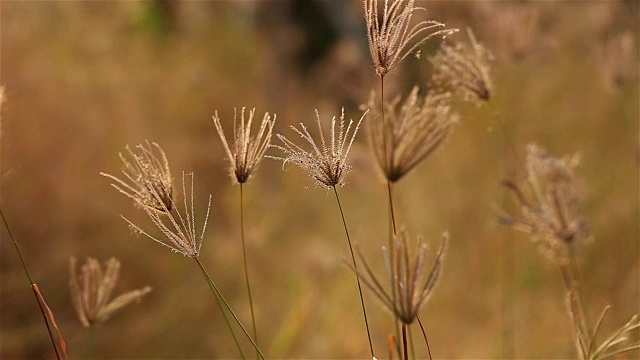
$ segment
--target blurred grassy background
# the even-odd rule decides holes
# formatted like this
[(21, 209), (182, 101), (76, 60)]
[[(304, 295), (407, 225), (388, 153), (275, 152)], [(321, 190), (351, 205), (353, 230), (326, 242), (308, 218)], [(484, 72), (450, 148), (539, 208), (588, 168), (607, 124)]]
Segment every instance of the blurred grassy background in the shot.
[[(369, 57), (360, 1), (186, 2), (1, 2), (1, 80), (7, 99), (2, 116), (1, 203), (23, 248), (26, 259), (65, 336), (71, 358), (83, 358), (88, 335), (74, 315), (67, 284), (69, 256), (121, 259), (123, 272), (116, 293), (150, 284), (154, 290), (142, 303), (123, 310), (97, 330), (99, 358), (231, 358), (237, 353), (198, 269), (192, 262), (130, 232), (120, 214), (145, 225), (150, 222), (98, 172), (119, 172), (118, 151), (148, 139), (162, 144), (177, 180), (182, 170), (196, 172), (196, 207), (203, 213), (208, 192), (213, 195), (212, 212), (201, 259), (247, 326), (250, 321), (243, 278), (238, 223), (238, 186), (230, 186), (224, 154), (210, 116), (217, 109), (229, 130), (234, 107), (247, 106), (278, 114), (277, 132), (289, 133), (286, 125), (314, 121), (314, 107), (325, 117), (338, 113), (342, 105), (354, 119), (376, 81)], [(570, 358), (574, 353), (569, 319), (564, 303), (564, 286), (558, 269), (543, 262), (527, 237), (496, 225), (494, 207), (511, 206), (497, 181), (522, 176), (493, 117), (496, 110), (523, 160), (525, 144), (535, 142), (558, 156), (579, 151), (584, 155), (581, 170), (586, 189), (584, 213), (596, 241), (579, 258), (591, 319), (608, 303), (615, 307), (604, 326), (605, 333), (619, 326), (639, 309), (639, 165), (638, 2), (519, 2), (425, 1), (430, 17), (462, 29), (470, 26), (496, 57), (492, 73), (496, 91), (490, 107), (458, 106), (464, 120), (448, 142), (397, 186), (398, 222), (414, 234), (422, 234), (435, 245), (442, 230), (450, 230), (451, 243), (441, 283), (422, 313), (432, 350), (436, 358)], [(353, 274), (341, 262), (349, 256), (334, 198), (296, 169), (281, 170), (281, 164), (267, 159), (246, 188), (248, 250), (261, 347), (271, 358), (363, 358), (369, 353)], [(0, 309), (0, 358), (52, 358), (49, 340), (14, 249), (2, 229)], [(387, 243), (387, 207), (384, 188), (362, 132), (351, 154), (354, 169), (341, 193), (352, 235), (371, 263), (382, 269), (380, 247)], [(426, 83), (431, 70), (425, 57), (437, 47), (433, 42), (424, 46), (420, 60), (411, 56), (388, 80), (390, 93)], [(384, 355), (392, 318), (369, 294), (365, 294), (378, 356)], [(607, 43), (627, 32), (631, 47), (626, 53)], [(427, 356), (416, 327), (416, 353)], [(450, 39), (464, 40), (464, 31)]]

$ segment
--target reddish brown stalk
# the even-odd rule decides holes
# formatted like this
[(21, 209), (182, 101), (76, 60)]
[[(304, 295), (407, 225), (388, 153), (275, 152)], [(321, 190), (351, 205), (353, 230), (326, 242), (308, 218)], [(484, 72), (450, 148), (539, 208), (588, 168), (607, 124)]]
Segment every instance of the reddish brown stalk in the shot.
[(60, 360), (61, 356), (57, 346), (51, 329), (49, 323), (49, 318), (46, 316), (49, 315), (54, 326), (58, 332), (63, 354), (65, 359), (67, 358), (66, 351), (66, 345), (53, 317), (53, 314), (46, 304), (39, 290), (38, 286), (34, 282), (29, 271), (21, 251), (2, 209), (0, 207), (0, 215), (17, 252), (22, 265), (34, 293), (46, 325), (48, 333), (52, 342), (53, 347), (56, 354), (56, 358)]
[[(244, 184), (240, 183), (240, 212), (241, 236), (243, 255), (244, 268), (247, 290), (250, 306), (252, 321), (254, 340), (257, 346), (258, 343), (257, 332), (252, 297), (248, 272), (247, 258), (246, 251), (244, 231), (243, 196), (243, 185)], [(260, 355), (256, 348), (256, 355), (258, 359)]]
[(432, 359), (430, 348), (427, 337), (426, 332), (420, 319), (419, 316), (416, 315), (416, 319), (417, 319), (422, 332), (424, 337), (428, 352), (429, 358), (430, 359)]
[(49, 335), (58, 360), (61, 360), (61, 355), (57, 345), (54, 338), (52, 330), (50, 326), (50, 322), (58, 333), (59, 337), (60, 346), (62, 349), (62, 358), (67, 359), (66, 348), (66, 344), (59, 330), (52, 312), (46, 303), (39, 289), (38, 285), (34, 283), (32, 287), (45, 322), (47, 329)]
[(407, 339), (406, 328), (406, 324), (403, 323), (402, 326), (402, 332), (403, 348), (404, 360), (408, 360), (408, 356)]

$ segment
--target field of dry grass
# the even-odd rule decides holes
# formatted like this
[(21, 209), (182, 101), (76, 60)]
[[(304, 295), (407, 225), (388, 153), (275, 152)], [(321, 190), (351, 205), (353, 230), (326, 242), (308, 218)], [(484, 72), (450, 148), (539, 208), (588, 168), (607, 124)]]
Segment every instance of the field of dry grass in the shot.
[[(109, 186), (100, 172), (117, 173), (121, 166), (118, 152), (147, 140), (163, 145), (177, 184), (182, 171), (194, 172), (198, 229), (203, 221), (208, 194), (212, 195), (211, 213), (200, 259), (246, 326), (251, 320), (245, 288), (239, 230), (238, 185), (231, 185), (225, 154), (211, 117), (217, 109), (226, 130), (231, 130), (234, 106), (278, 114), (274, 133), (293, 135), (287, 126), (315, 121), (314, 108), (326, 119), (344, 107), (348, 117), (358, 119), (372, 89), (378, 84), (369, 54), (361, 2), (224, 2), (180, 2), (163, 11), (146, 2), (1, 2), (1, 83), (5, 90), (1, 128), (0, 205), (11, 224), (32, 273), (54, 314), (68, 345), (69, 358), (85, 358), (89, 352), (90, 336), (77, 318), (68, 289), (68, 257), (118, 258), (123, 263), (116, 294), (148, 285), (154, 289), (139, 303), (127, 307), (94, 330), (96, 358), (234, 358), (238, 354), (207, 287), (194, 263), (132, 232), (120, 214), (151, 230), (147, 216)], [(415, 235), (423, 235), (434, 252), (445, 229), (450, 233), (448, 253), (439, 285), (421, 312), (434, 358), (461, 359), (516, 358), (575, 358), (572, 327), (565, 303), (565, 289), (559, 269), (541, 258), (527, 235), (497, 224), (497, 209), (517, 210), (501, 179), (522, 179), (526, 145), (534, 142), (556, 156), (578, 153), (583, 157), (577, 173), (584, 186), (583, 216), (595, 241), (579, 251), (578, 261), (589, 319), (594, 322), (605, 304), (614, 306), (601, 331), (609, 334), (640, 310), (639, 148), (638, 1), (542, 2), (423, 2), (429, 17), (461, 29), (470, 27), (495, 57), (491, 65), (494, 94), (490, 102), (477, 107), (459, 101), (453, 105), (462, 120), (446, 142), (394, 187), (398, 223)], [(370, 356), (354, 276), (343, 260), (351, 261), (333, 191), (320, 188), (298, 168), (265, 158), (253, 179), (244, 186), (247, 251), (261, 349), (270, 358), (362, 358)], [(354, 168), (339, 191), (352, 238), (372, 266), (382, 275), (381, 246), (387, 245), (389, 228), (386, 184), (378, 169), (364, 129), (357, 136), (349, 158)], [(51, 358), (54, 352), (15, 251), (3, 227), (0, 257), (0, 357), (4, 359)], [(435, 52), (440, 41), (431, 40), (384, 80), (390, 94), (407, 91), (415, 84), (425, 86), (433, 71), (426, 58)], [(377, 358), (386, 358), (387, 337), (393, 330), (393, 318), (368, 291), (364, 293)], [(413, 329), (417, 358), (428, 356), (418, 328)], [(446, 41), (464, 41), (467, 33), (461, 30)], [(515, 161), (508, 142), (514, 143), (519, 160)], [(504, 132), (497, 126), (496, 116), (505, 124)], [(638, 350), (621, 358), (638, 358)]]

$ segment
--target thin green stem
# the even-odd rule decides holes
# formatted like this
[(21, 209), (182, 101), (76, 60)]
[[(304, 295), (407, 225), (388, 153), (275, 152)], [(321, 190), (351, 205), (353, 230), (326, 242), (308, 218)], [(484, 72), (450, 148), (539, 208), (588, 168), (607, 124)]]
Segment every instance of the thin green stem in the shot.
[(417, 319), (423, 335), (424, 337), (428, 352), (429, 358), (431, 360), (432, 358), (432, 357), (428, 340), (424, 327), (419, 317), (419, 316), (416, 315), (416, 319)]
[(218, 306), (222, 314), (226, 324), (230, 332), (238, 350), (240, 353), (242, 359), (246, 359), (245, 358), (244, 354), (231, 325), (229, 321), (225, 311), (219, 298), (221, 295), (217, 288), (202, 265), (198, 258), (194, 258), (197, 263), (207, 282), (210, 288)]
[[(252, 296), (248, 271), (247, 259), (245, 241), (244, 229), (243, 194), (243, 185), (244, 184), (240, 183), (240, 219), (241, 235), (243, 255), (244, 268), (246, 284), (247, 290), (250, 306), (252, 321), (253, 333), (256, 344), (258, 343), (257, 333)], [(259, 354), (256, 350), (256, 357), (259, 358)]]
[(336, 198), (339, 208), (347, 239), (351, 255), (356, 276), (357, 283), (362, 307), (365, 324), (366, 329), (372, 358), (375, 358), (369, 327), (367, 316), (366, 309), (363, 297), (362, 290), (358, 273), (357, 265), (351, 241), (343, 211), (335, 184), (333, 187)]
[[(390, 255), (390, 266), (392, 270), (394, 267), (394, 252), (393, 239), (397, 234), (397, 228), (393, 203), (392, 188), (390, 180), (387, 178), (387, 189), (389, 205), (393, 234), (389, 238), (388, 244)], [(384, 167), (385, 169), (391, 167), (388, 163), (390, 160), (387, 154), (387, 134), (386, 136), (387, 127), (384, 108), (384, 76), (380, 76), (380, 109), (383, 127), (383, 145)], [(400, 339), (400, 324), (398, 318), (394, 316), (394, 327), (396, 339)], [(394, 305), (396, 302), (397, 296), (394, 284), (394, 279), (390, 276), (390, 283), (392, 291), (392, 298)], [(396, 341), (396, 347), (399, 357), (401, 357), (401, 351), (399, 342)]]
[(488, 105), (493, 117), (501, 131), (506, 142), (509, 147), (516, 162), (521, 169), (526, 170), (526, 169), (519, 159), (514, 145), (508, 135), (505, 125), (499, 117), (497, 111), (495, 111), (491, 102), (488, 102)]
[(29, 285), (31, 285), (35, 283), (29, 271), (21, 251), (7, 220), (1, 207), (0, 210), (0, 216), (1, 216), (5, 226), (19, 256), (21, 262), (29, 281)]
[(49, 323), (44, 306), (41, 302), (38, 297), (38, 293), (37, 286), (34, 281), (29, 271), (20, 248), (14, 235), (9, 224), (1, 207), (0, 208), (0, 215), (17, 252), (22, 265), (25, 272), (27, 276), (30, 286), (33, 290), (47, 329), (53, 347), (58, 360), (62, 359), (57, 346), (51, 329)]

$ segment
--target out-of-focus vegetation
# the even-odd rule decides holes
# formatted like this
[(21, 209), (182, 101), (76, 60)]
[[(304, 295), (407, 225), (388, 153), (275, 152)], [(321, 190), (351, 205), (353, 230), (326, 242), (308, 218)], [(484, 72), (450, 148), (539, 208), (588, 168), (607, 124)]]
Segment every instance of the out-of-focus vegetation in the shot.
[[(177, 180), (181, 171), (195, 171), (196, 209), (203, 213), (209, 192), (214, 197), (201, 260), (246, 325), (251, 321), (244, 284), (239, 233), (238, 186), (231, 186), (223, 151), (211, 117), (217, 108), (225, 126), (230, 129), (234, 107), (252, 107), (278, 115), (275, 132), (284, 132), (289, 124), (313, 121), (315, 107), (323, 114), (338, 114), (343, 105), (354, 119), (377, 81), (369, 58), (361, 1), (185, 2), (1, 2), (1, 80), (7, 100), (2, 109), (1, 204), (21, 245), (27, 262), (66, 339), (71, 359), (86, 356), (89, 335), (75, 315), (68, 289), (68, 257), (118, 258), (123, 265), (117, 293), (150, 285), (154, 290), (138, 305), (131, 305), (94, 330), (98, 358), (230, 358), (238, 354), (198, 269), (191, 262), (132, 232), (119, 214), (143, 224), (146, 215), (113, 189), (99, 171), (117, 172), (121, 165), (117, 153), (148, 139), (162, 144)], [(492, 70), (495, 98), (480, 107), (456, 104), (463, 120), (449, 141), (395, 187), (399, 224), (415, 234), (424, 234), (436, 250), (442, 230), (450, 231), (449, 251), (440, 284), (421, 314), (436, 358), (568, 358), (574, 356), (571, 325), (564, 302), (564, 286), (558, 269), (542, 261), (527, 236), (497, 225), (495, 209), (513, 207), (499, 181), (524, 175), (494, 119), (497, 113), (522, 162), (526, 143), (535, 142), (558, 156), (581, 151), (583, 161), (579, 173), (585, 183), (584, 215), (596, 240), (580, 254), (579, 265), (591, 322), (607, 303), (614, 307), (603, 328), (605, 335), (638, 311), (640, 295), (639, 165), (638, 1), (567, 2), (428, 2), (424, 2), (429, 17), (461, 29), (470, 27), (495, 56)], [(342, 260), (349, 256), (337, 207), (328, 191), (317, 188), (302, 172), (267, 159), (245, 188), (247, 246), (261, 350), (271, 358), (362, 358), (369, 353), (353, 276)], [(2, 229), (0, 312), (0, 358), (41, 358), (53, 355), (42, 320), (13, 248)], [(380, 247), (387, 243), (388, 217), (385, 186), (362, 131), (350, 155), (354, 168), (341, 194), (353, 238), (368, 259), (380, 259)], [(389, 94), (427, 84), (432, 69), (426, 59), (439, 45), (432, 40), (422, 48), (420, 57), (411, 57), (385, 80)], [(370, 294), (365, 293), (375, 348), (382, 358), (393, 319)], [(427, 356), (419, 334), (414, 333), (417, 356)], [(446, 40), (464, 40), (464, 31)], [(382, 273), (384, 264), (369, 263)]]

